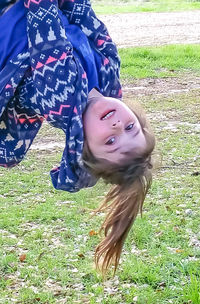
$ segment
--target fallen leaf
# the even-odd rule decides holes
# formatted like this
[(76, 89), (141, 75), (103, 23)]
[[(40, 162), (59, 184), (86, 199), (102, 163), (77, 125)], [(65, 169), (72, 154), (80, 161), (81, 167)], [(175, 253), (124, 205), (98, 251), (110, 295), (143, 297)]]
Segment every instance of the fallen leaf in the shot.
[(174, 226), (173, 229), (176, 233), (177, 232), (181, 229), (177, 226)]
[(20, 262), (24, 262), (26, 259), (26, 254), (21, 254), (19, 257)]
[(90, 236), (93, 236), (97, 235), (97, 232), (93, 230), (92, 229), (89, 233)]
[(166, 287), (166, 283), (165, 282), (161, 282), (157, 285), (160, 287)]
[(182, 249), (176, 249), (176, 251), (174, 252), (179, 253), (183, 253), (185, 251)]
[(79, 258), (83, 258), (81, 259), (85, 258), (85, 255), (83, 253), (80, 253), (78, 254)]

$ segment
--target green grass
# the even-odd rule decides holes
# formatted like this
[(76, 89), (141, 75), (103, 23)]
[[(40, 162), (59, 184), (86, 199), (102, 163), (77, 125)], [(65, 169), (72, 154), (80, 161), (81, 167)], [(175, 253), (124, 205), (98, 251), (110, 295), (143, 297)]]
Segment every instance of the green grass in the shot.
[[(110, 278), (103, 282), (101, 276), (95, 271), (93, 263), (93, 255), (94, 249), (99, 240), (99, 235), (90, 236), (90, 230), (98, 231), (103, 218), (101, 213), (96, 217), (91, 218), (92, 210), (97, 207), (108, 187), (101, 182), (91, 189), (85, 190), (75, 194), (54, 190), (51, 184), (48, 172), (61, 159), (61, 149), (46, 151), (30, 151), (24, 161), (17, 167), (10, 170), (0, 169), (0, 200), (1, 204), (0, 229), (1, 234), (0, 241), (0, 303), (18, 303), (22, 304), (37, 303), (103, 303), (107, 304), (116, 303), (132, 303), (136, 296), (138, 304), (163, 304), (168, 303), (179, 304), (188, 303), (199, 304), (200, 261), (199, 206), (200, 201), (199, 195), (200, 176), (191, 175), (200, 168), (198, 133), (188, 127), (188, 123), (194, 125), (199, 122), (200, 108), (198, 96), (193, 93), (174, 96), (173, 103), (170, 97), (147, 97), (142, 101), (149, 115), (155, 118), (152, 122), (157, 139), (157, 150), (163, 157), (162, 166), (155, 174), (152, 187), (145, 204), (143, 218), (138, 217), (124, 247), (121, 264), (114, 279)], [(44, 141), (51, 135), (58, 141), (64, 140), (59, 131), (55, 137), (56, 130), (45, 124), (37, 138), (37, 142)], [(178, 122), (176, 132), (167, 129), (169, 123), (174, 121)], [(25, 253), (25, 259), (20, 261), (21, 255)]]
[(121, 74), (123, 79), (139, 78), (154, 77), (158, 77), (177, 76), (181, 72), (188, 72), (188, 71), (199, 74), (200, 70), (200, 45), (166, 45), (168, 46), (154, 47), (140, 47), (124, 49), (119, 49), (119, 53), (121, 58)]
[(180, 11), (200, 9), (200, 2), (198, 1), (176, 0), (170, 0), (162, 1), (164, 0), (144, 1), (146, 0), (140, 1), (129, 0), (121, 1), (117, 1), (115, 0), (114, 2), (110, 0), (107, 1), (103, 0), (99, 1), (95, 0), (93, 1), (95, 12), (98, 14), (108, 14), (123, 13), (146, 12), (163, 12)]
[[(53, 189), (48, 171), (61, 160), (62, 148), (56, 148), (48, 150), (30, 150), (25, 159), (20, 165), (10, 170), (0, 168), (0, 304), (7, 304), (49, 304), (74, 303), (132, 304), (137, 299), (137, 304), (200, 304), (200, 227), (199, 222), (200, 214), (199, 203), (200, 174), (193, 174), (200, 171), (199, 119), (200, 115), (199, 89), (190, 92), (167, 96), (157, 96), (133, 97), (142, 103), (148, 114), (157, 138), (157, 153), (162, 157), (162, 164), (154, 174), (153, 184), (144, 205), (143, 217), (138, 217), (129, 235), (124, 247), (120, 266), (114, 278), (110, 276), (104, 281), (94, 267), (93, 258), (94, 250), (100, 239), (99, 235), (90, 236), (90, 230), (98, 231), (104, 215), (100, 213), (95, 217), (91, 217), (93, 211), (99, 204), (109, 187), (100, 182), (95, 187), (73, 194)], [(174, 74), (185, 72), (199, 73), (200, 69), (198, 61), (198, 46), (176, 46), (153, 49), (142, 48), (134, 50), (141, 60), (141, 71), (149, 65), (147, 77), (160, 77), (154, 72), (162, 67), (169, 70), (174, 69)], [(64, 136), (60, 131), (45, 124), (36, 138), (36, 143), (64, 142)], [(124, 67), (133, 51), (123, 49), (122, 76), (127, 79), (142, 77), (142, 72), (133, 71), (127, 73)], [(177, 60), (180, 56), (191, 59), (181, 67), (181, 60)], [(174, 57), (171, 47), (177, 52)]]

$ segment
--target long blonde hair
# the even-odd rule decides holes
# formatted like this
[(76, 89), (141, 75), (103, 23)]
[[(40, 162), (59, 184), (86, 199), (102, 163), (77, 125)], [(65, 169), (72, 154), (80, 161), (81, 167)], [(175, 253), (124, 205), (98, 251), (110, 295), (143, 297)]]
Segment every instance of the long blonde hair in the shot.
[(103, 210), (107, 210), (107, 214), (100, 230), (104, 232), (105, 237), (96, 248), (95, 255), (95, 262), (97, 267), (104, 273), (108, 270), (109, 266), (114, 262), (114, 271), (116, 271), (119, 261), (123, 245), (130, 229), (139, 211), (142, 212), (142, 206), (148, 190), (150, 188), (152, 179), (152, 170), (151, 155), (155, 145), (155, 138), (144, 113), (141, 109), (137, 107), (133, 111), (139, 121), (146, 140), (146, 147), (140, 156), (127, 159), (118, 164), (112, 163), (104, 159), (97, 159), (91, 152), (87, 144), (87, 140), (85, 141), (83, 157), (84, 164), (88, 168), (90, 172), (98, 178), (103, 178), (105, 182), (113, 185), (112, 187), (106, 196), (104, 201), (97, 211)]

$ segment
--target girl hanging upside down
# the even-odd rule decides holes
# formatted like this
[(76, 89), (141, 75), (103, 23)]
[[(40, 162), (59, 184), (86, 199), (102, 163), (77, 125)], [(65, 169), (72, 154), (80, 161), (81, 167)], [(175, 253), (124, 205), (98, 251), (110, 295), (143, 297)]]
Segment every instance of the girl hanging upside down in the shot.
[(23, 159), (39, 130), (44, 119), (53, 126), (62, 129), (66, 136), (66, 144), (59, 167), (51, 170), (51, 177), (53, 185), (57, 189), (75, 192), (85, 187), (93, 186), (101, 176), (108, 183), (113, 183), (113, 187), (107, 195), (101, 208), (108, 207), (108, 214), (102, 226), (106, 236), (96, 248), (95, 259), (97, 266), (103, 257), (102, 271), (106, 270), (113, 261), (117, 268), (124, 241), (138, 213), (142, 208), (143, 202), (151, 183), (151, 154), (154, 148), (155, 140), (144, 114), (139, 114), (137, 110), (128, 108), (121, 100), (121, 88), (119, 80), (119, 73), (120, 63), (116, 47), (112, 41), (104, 24), (96, 17), (89, 0), (26, 0), (10, 1), (1, 1), (0, 34), (0, 165), (4, 167), (11, 167), (16, 165)]

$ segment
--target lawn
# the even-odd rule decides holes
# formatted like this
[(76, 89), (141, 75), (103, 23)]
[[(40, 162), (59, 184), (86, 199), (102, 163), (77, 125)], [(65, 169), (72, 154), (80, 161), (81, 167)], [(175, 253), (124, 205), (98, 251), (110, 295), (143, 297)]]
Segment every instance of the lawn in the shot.
[(163, 12), (178, 11), (182, 11), (200, 9), (200, 3), (199, 1), (187, 0), (164, 0), (166, 1), (160, 0), (139, 0), (141, 1), (133, 0), (123, 0), (121, 1), (117, 0), (113, 1), (109, 0), (93, 0), (92, 2), (94, 5), (95, 10), (97, 14), (111, 14), (122, 13), (145, 12)]
[(167, 46), (155, 47), (139, 47), (124, 49), (119, 49), (119, 54), (122, 59), (121, 70), (122, 78), (125, 79), (137, 78), (156, 77), (165, 77), (170, 76), (175, 77), (181, 72), (185, 72), (189, 71), (198, 75), (200, 75), (200, 45), (165, 45)]
[[(0, 257), (1, 277), (1, 284), (0, 299), (1, 303), (130, 303), (136, 302), (141, 304), (168, 303), (200, 303), (200, 291), (199, 278), (200, 274), (199, 193), (200, 176), (199, 171), (200, 160), (199, 155), (199, 124), (200, 110), (199, 91), (174, 96), (137, 98), (144, 106), (152, 122), (157, 139), (157, 147), (158, 161), (162, 156), (162, 163), (155, 172), (153, 185), (145, 204), (143, 218), (138, 217), (126, 243), (122, 257), (122, 262), (114, 278), (110, 277), (104, 282), (99, 274), (95, 271), (93, 263), (93, 251), (100, 238), (97, 234), (103, 214), (91, 218), (92, 210), (97, 207), (108, 187), (101, 183), (92, 189), (82, 191), (73, 195), (60, 191), (55, 191), (51, 185), (48, 173), (52, 166), (60, 161), (62, 149), (58, 147), (50, 150), (31, 150), (24, 161), (17, 167), (7, 171), (0, 169), (0, 185), (1, 215), (0, 219), (1, 239), (1, 253)], [(53, 138), (58, 144), (64, 136), (59, 131), (44, 124), (36, 142), (51, 142)], [(145, 50), (139, 49), (139, 53), (146, 54), (148, 60), (153, 49)], [(157, 53), (163, 54), (163, 62), (167, 52), (161, 52), (161, 48), (157, 48)], [(122, 76), (126, 73), (123, 68), (127, 63), (125, 59), (122, 65)], [(131, 50), (121, 50), (129, 58)], [(128, 77), (134, 77), (134, 72), (129, 72)], [(175, 61), (173, 66), (168, 65), (168, 69), (174, 69)], [(191, 59), (191, 63), (195, 60), (195, 54)], [(160, 68), (160, 60), (155, 68)], [(195, 67), (191, 64), (191, 70)], [(196, 71), (200, 70), (197, 66)]]
[[(63, 134), (58, 130), (44, 124), (35, 142), (38, 146), (28, 152), (25, 160), (18, 166), (10, 170), (0, 169), (0, 245), (0, 304), (16, 303), (21, 304), (85, 303), (122, 304), (200, 304), (200, 228), (199, 222), (200, 214), (200, 146), (199, 142), (200, 134), (200, 90), (196, 89), (191, 91), (172, 94), (142, 96), (135, 96), (134, 99), (142, 103), (152, 124), (157, 140), (157, 145), (154, 160), (156, 165), (152, 187), (145, 202), (143, 217), (138, 216), (125, 244), (120, 265), (114, 277), (111, 271), (105, 281), (95, 269), (93, 261), (94, 250), (101, 237), (97, 233), (104, 216), (103, 212), (92, 218), (93, 210), (98, 206), (109, 187), (100, 182), (94, 187), (75, 194), (55, 190), (50, 181), (49, 170), (61, 160), (62, 150), (60, 143), (65, 140)], [(122, 73), (123, 81), (132, 82), (137, 78), (148, 77), (179, 76), (187, 72), (195, 77), (200, 72), (199, 61), (199, 46), (172, 46), (166, 47), (120, 50), (121, 56), (123, 52)], [(134, 68), (128, 69), (130, 57), (136, 58), (138, 53), (137, 65), (141, 60), (141, 65), (137, 74)], [(131, 103), (130, 97), (126, 94), (124, 100)], [(172, 48), (179, 53), (172, 57)], [(148, 74), (140, 72), (148, 67)], [(164, 75), (157, 72), (163, 70), (168, 74)], [(58, 144), (48, 149), (48, 144)], [(181, 56), (182, 60), (176, 60)]]

